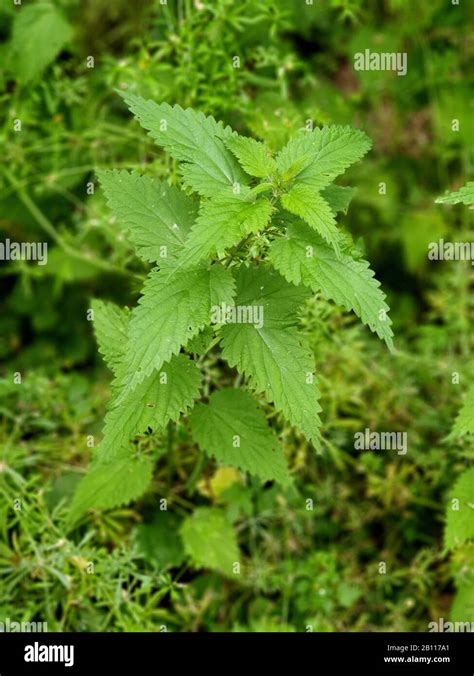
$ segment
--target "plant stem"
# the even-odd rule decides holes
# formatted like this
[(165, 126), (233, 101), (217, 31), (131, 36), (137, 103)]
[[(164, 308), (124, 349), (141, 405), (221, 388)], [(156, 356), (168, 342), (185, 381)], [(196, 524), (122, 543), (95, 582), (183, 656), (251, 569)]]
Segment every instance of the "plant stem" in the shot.
[(76, 250), (68, 244), (56, 230), (54, 226), (25, 191), (14, 176), (6, 169), (4, 169), (5, 176), (16, 191), (20, 200), (28, 210), (45, 233), (69, 256), (87, 263), (100, 269), (107, 272), (123, 275), (131, 275), (136, 278), (142, 280), (142, 276), (128, 271), (102, 260)]

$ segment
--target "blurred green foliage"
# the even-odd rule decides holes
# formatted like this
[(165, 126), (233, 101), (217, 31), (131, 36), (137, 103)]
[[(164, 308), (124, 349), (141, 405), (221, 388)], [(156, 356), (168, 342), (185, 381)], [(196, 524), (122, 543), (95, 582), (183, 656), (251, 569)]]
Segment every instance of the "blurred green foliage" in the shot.
[[(339, 0), (307, 4), (301, 0), (175, 0), (147, 2), (60, 0), (50, 3), (0, 1), (0, 80), (2, 167), (0, 175), (0, 239), (49, 242), (48, 266), (25, 262), (1, 262), (0, 335), (0, 529), (1, 615), (19, 621), (46, 620), (50, 630), (233, 630), (256, 631), (425, 630), (434, 618), (474, 621), (474, 553), (472, 540), (448, 550), (444, 544), (445, 514), (458, 478), (473, 457), (473, 435), (450, 432), (473, 377), (474, 272), (469, 262), (428, 261), (426, 251), (430, 240), (471, 241), (473, 211), (462, 205), (434, 205), (435, 197), (466, 184), (473, 164), (473, 76), (468, 69), (473, 53), (471, 3)], [(124, 166), (176, 181), (176, 166), (151, 144), (125, 110), (114, 88), (199, 109), (278, 146), (306, 122), (348, 124), (361, 128), (374, 140), (374, 151), (350, 172), (347, 182), (359, 188), (344, 223), (367, 252), (390, 300), (398, 351), (391, 357), (354, 319), (318, 298), (308, 306), (303, 322), (319, 365), (325, 415), (323, 453), (318, 455), (276, 417), (295, 483), (288, 490), (252, 481), (199, 455), (184, 425), (163, 438), (151, 433), (140, 444), (157, 458), (147, 494), (127, 508), (94, 511), (73, 531), (66, 526), (68, 502), (89, 460), (88, 436), (100, 434), (109, 382), (98, 357), (86, 313), (93, 296), (130, 304), (146, 271), (108, 211), (94, 178), (95, 168)], [(363, 429), (408, 430), (408, 455), (354, 451), (353, 434)], [(408, 52), (408, 74), (353, 70), (353, 53), (366, 49)], [(242, 571), (231, 580), (219, 574), (219, 548), (205, 547), (206, 524), (216, 522), (232, 548), (239, 546)], [(199, 519), (202, 536), (195, 547), (181, 537)], [(220, 364), (206, 363), (210, 378)]]

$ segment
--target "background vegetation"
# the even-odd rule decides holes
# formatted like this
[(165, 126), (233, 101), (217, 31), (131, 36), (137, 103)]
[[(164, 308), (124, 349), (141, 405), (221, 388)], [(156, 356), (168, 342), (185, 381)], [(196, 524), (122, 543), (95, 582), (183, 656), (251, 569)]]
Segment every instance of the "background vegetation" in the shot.
[[(327, 0), (308, 5), (302, 0), (176, 0), (145, 2), (60, 0), (50, 3), (0, 1), (0, 74), (1, 126), (0, 239), (49, 242), (48, 265), (25, 262), (1, 263), (0, 334), (0, 528), (1, 618), (47, 621), (50, 630), (304, 631), (427, 630), (429, 622), (442, 617), (474, 622), (474, 546), (471, 540), (449, 548), (444, 540), (445, 516), (454, 484), (473, 458), (473, 435), (451, 429), (473, 376), (474, 272), (469, 262), (429, 262), (426, 247), (431, 240), (472, 240), (472, 212), (465, 206), (434, 205), (437, 196), (467, 183), (473, 162), (472, 33), (472, 9), (469, 2), (392, 0)], [(176, 167), (140, 129), (113, 89), (132, 91), (154, 100), (191, 106), (278, 147), (310, 118), (316, 124), (350, 124), (364, 130), (374, 141), (374, 150), (349, 172), (348, 183), (359, 188), (344, 222), (367, 254), (388, 296), (398, 349), (395, 357), (353, 317), (319, 298), (303, 318), (319, 367), (323, 397), (323, 450), (319, 456), (301, 437), (277, 420), (294, 480), (291, 490), (257, 482), (200, 455), (185, 426), (141, 440), (157, 456), (153, 479), (145, 496), (126, 507), (94, 510), (73, 529), (66, 525), (68, 504), (92, 454), (87, 436), (99, 438), (111, 380), (100, 358), (86, 314), (92, 297), (133, 304), (146, 269), (112, 218), (93, 176), (96, 168), (124, 167), (176, 181)], [(366, 428), (408, 432), (408, 455), (353, 450), (354, 433)], [(353, 54), (364, 49), (408, 52), (408, 74), (354, 71)], [(220, 548), (211, 541), (214, 532), (222, 532), (221, 544), (240, 547), (243, 573), (230, 579), (219, 573)], [(190, 518), (199, 537), (192, 552), (183, 546), (182, 523)], [(166, 497), (169, 511), (159, 509)]]

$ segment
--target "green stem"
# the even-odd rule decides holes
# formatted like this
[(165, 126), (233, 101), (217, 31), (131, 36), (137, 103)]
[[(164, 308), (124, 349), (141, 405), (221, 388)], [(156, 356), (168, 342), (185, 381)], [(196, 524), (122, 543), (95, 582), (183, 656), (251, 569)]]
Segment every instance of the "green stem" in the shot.
[(170, 420), (167, 426), (167, 485), (169, 490), (173, 482), (173, 476), (174, 468), (173, 455), (174, 427), (174, 423)]
[(45, 233), (69, 256), (87, 263), (107, 272), (123, 275), (131, 275), (141, 280), (142, 276), (128, 271), (102, 260), (88, 255), (76, 250), (67, 243), (56, 230), (52, 223), (44, 214), (37, 205), (24, 190), (14, 176), (6, 169), (4, 169), (5, 176), (16, 191), (20, 200), (28, 210)]
[(243, 247), (247, 242), (253, 235), (253, 233), (250, 233), (244, 237), (238, 242), (234, 248), (233, 252), (228, 256), (228, 260), (226, 264), (226, 268), (227, 266), (228, 268), (233, 261), (235, 256)]
[(198, 480), (200, 476), (205, 463), (205, 457), (201, 450), (199, 453), (196, 463), (188, 480), (186, 484), (186, 490), (189, 496), (191, 496), (194, 494), (196, 485)]

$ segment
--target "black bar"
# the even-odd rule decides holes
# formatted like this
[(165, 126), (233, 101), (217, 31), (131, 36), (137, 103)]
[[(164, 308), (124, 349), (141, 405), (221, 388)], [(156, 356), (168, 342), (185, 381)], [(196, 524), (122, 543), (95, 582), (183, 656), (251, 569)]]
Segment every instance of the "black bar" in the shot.
[[(268, 674), (270, 669), (279, 674), (292, 664), (291, 674), (307, 669), (309, 674), (366, 674), (454, 674), (458, 676), (472, 676), (474, 672), (474, 641), (471, 633), (284, 633), (128, 633), (0, 633), (0, 676), (16, 676), (20, 674), (103, 674), (112, 673), (140, 675), (174, 671), (179, 673), (186, 667), (213, 674), (242, 669), (244, 674), (262, 668)], [(54, 660), (56, 658), (64, 661), (25, 661), (25, 658)]]

